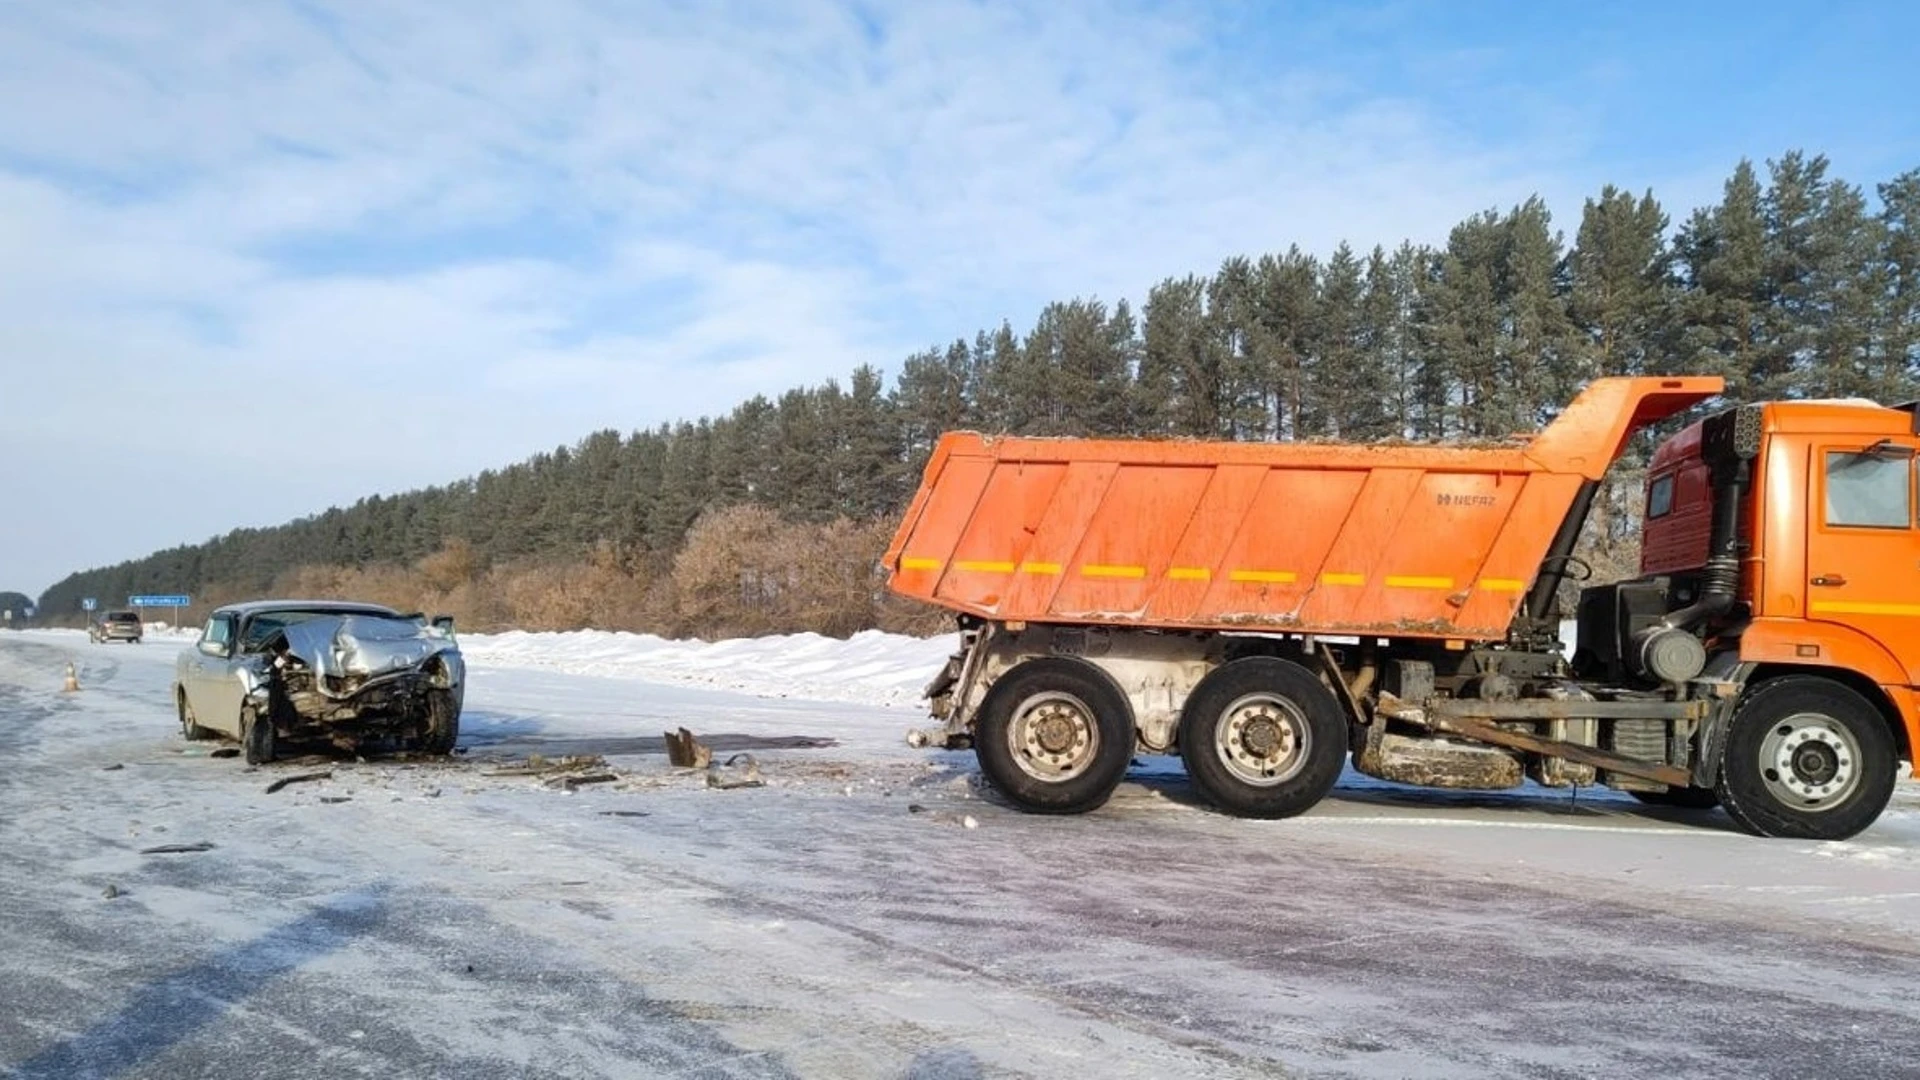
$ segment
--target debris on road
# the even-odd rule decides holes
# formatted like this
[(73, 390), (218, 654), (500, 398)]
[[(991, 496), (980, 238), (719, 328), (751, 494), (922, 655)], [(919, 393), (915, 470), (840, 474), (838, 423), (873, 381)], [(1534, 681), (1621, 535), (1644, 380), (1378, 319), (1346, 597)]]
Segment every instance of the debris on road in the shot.
[(204, 852), (214, 849), (215, 844), (209, 841), (197, 841), (188, 843), (166, 844), (142, 849), (138, 852), (143, 855), (160, 854), (172, 854)]
[(722, 764), (709, 764), (707, 774), (708, 787), (724, 790), (763, 786), (765, 782), (761, 775), (756, 762), (750, 754), (740, 753), (729, 758)]
[(578, 775), (565, 775), (549, 779), (546, 783), (550, 786), (557, 787), (570, 792), (581, 786), (615, 781), (619, 777), (611, 772)]
[(269, 784), (265, 789), (265, 794), (273, 794), (291, 785), (299, 783), (331, 779), (334, 775), (330, 769), (325, 771), (297, 774), (279, 779)]
[(651, 816), (651, 812), (647, 811), (629, 810), (604, 810), (598, 812), (602, 816), (627, 817), (646, 817)]
[(124, 894), (117, 886), (109, 883), (103, 890), (102, 895), (104, 899), (112, 900)]
[(209, 751), (208, 756), (214, 758), (231, 758), (240, 756), (241, 751), (236, 747), (219, 747)]
[(124, 763), (114, 763), (102, 767), (102, 771), (116, 771), (124, 769)]
[(692, 768), (709, 768), (712, 762), (712, 749), (699, 741), (684, 725), (675, 732), (663, 733), (670, 764), (675, 767)]
[(521, 763), (504, 765), (480, 774), (487, 777), (546, 776), (558, 773), (577, 772), (606, 767), (605, 759), (598, 755), (573, 755), (550, 759), (538, 754), (532, 754)]
[(345, 803), (351, 801), (351, 796), (320, 796), (318, 801), (324, 804), (336, 804)]
[(80, 690), (75, 666), (70, 660), (66, 665), (64, 682), (62, 691), (66, 693), (74, 693)]

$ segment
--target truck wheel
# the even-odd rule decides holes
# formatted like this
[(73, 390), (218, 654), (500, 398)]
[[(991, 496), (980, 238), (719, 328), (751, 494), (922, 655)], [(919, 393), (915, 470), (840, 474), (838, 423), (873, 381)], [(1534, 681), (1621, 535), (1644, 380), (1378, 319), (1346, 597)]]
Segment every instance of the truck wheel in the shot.
[(251, 765), (261, 765), (270, 763), (274, 760), (276, 747), (275, 733), (271, 721), (259, 716), (251, 704), (242, 707), (239, 726), (245, 761)]
[(1105, 803), (1126, 773), (1134, 748), (1134, 722), (1128, 701), (1102, 672), (1083, 662), (1063, 657), (1024, 661), (999, 679), (987, 696), (976, 723), (976, 752), (982, 771), (998, 791), (1022, 811), (1067, 814), (1090, 811)]
[(183, 737), (190, 741), (197, 741), (209, 738), (212, 733), (197, 724), (184, 691), (176, 689), (177, 710)]
[(1246, 817), (1279, 818), (1297, 815), (1314, 805), (1332, 789), (1343, 768), (1348, 744), (1347, 727), (1337, 700), (1316, 676), (1298, 664), (1265, 656), (1235, 660), (1205, 677), (1184, 706), (1179, 732), (1180, 751), (1190, 779), (1206, 798), (1221, 809)]
[(1895, 749), (1890, 730), (1879, 712), (1856, 691), (1831, 680), (1813, 676), (1787, 676), (1752, 687), (1734, 713), (1724, 746), (1716, 791), (1725, 809), (1743, 829), (1760, 836), (1840, 841), (1870, 826), (1889, 802), (1895, 785)]
[(451, 754), (458, 739), (459, 708), (451, 691), (431, 691), (427, 697), (427, 720), (426, 731), (421, 741), (421, 749), (426, 753), (438, 755)]

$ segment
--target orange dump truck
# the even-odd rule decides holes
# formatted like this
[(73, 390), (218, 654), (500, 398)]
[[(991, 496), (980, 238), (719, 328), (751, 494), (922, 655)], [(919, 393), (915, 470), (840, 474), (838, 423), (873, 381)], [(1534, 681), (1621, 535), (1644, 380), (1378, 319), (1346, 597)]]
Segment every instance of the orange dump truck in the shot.
[(942, 438), (885, 558), (893, 590), (956, 611), (963, 645), (927, 690), (938, 728), (912, 733), (914, 744), (975, 749), (985, 776), (1014, 804), (1036, 812), (1083, 812), (1105, 802), (1137, 753), (1179, 753), (1194, 784), (1212, 803), (1237, 814), (1277, 818), (1307, 810), (1331, 789), (1349, 756), (1356, 770), (1388, 780), (1445, 787), (1608, 784), (1655, 804), (1722, 805), (1741, 826), (1763, 835), (1840, 839), (1867, 827), (1883, 809), (1920, 735), (1920, 534), (1915, 531), (1916, 412), (1859, 402), (1785, 402), (1728, 409), (1686, 428), (1660, 446), (1649, 470), (1642, 577), (1582, 590), (1573, 656), (1564, 656), (1554, 598), (1563, 580), (1588, 573), (1572, 551), (1603, 476), (1635, 431), (1719, 394), (1715, 378), (1598, 379), (1536, 437), (1497, 446), (1341, 445), (1007, 438), (955, 432)]

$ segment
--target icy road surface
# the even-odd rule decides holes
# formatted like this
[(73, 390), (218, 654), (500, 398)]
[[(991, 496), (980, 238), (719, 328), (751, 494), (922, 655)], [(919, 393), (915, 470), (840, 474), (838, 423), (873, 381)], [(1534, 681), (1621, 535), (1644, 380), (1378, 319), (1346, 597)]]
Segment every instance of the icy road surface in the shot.
[[(1197, 807), (1177, 768), (1144, 767), (1102, 813), (1068, 819), (1022, 816), (981, 793), (970, 756), (914, 754), (898, 744), (914, 707), (766, 697), (641, 680), (608, 655), (600, 676), (541, 661), (538, 639), (475, 640), (462, 756), (450, 764), (332, 763), (333, 778), (264, 793), (269, 782), (317, 767), (289, 763), (255, 771), (179, 739), (167, 693), (175, 643), (94, 647), (75, 635), (0, 633), (0, 1072), (25, 1077), (883, 1077), (1598, 1076), (1889, 1077), (1920, 1075), (1920, 796), (1909, 782), (1878, 826), (1845, 845), (1763, 841), (1734, 833), (1721, 814), (1657, 813), (1596, 793), (1450, 796), (1349, 780), (1313, 813), (1284, 823), (1230, 820)], [(657, 736), (682, 724), (699, 733), (833, 738), (833, 748), (756, 752), (769, 785), (723, 792), (665, 766)], [(622, 779), (564, 794), (533, 778), (483, 775), (527, 753), (604, 753)], [(857, 684), (888, 701), (883, 642), (868, 638)], [(790, 675), (789, 692), (832, 683), (836, 660), (820, 645), (815, 676)], [(736, 645), (727, 667), (764, 670), (773, 660)], [(79, 694), (59, 692), (68, 659), (82, 668)], [(202, 841), (205, 851), (141, 855), (142, 848)]]

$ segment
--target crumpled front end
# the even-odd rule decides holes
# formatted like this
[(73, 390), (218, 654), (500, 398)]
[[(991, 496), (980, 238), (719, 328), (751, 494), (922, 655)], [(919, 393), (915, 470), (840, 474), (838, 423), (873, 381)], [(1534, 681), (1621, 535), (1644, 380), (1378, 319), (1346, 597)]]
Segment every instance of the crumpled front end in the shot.
[(371, 737), (417, 738), (426, 735), (437, 698), (457, 716), (464, 693), (464, 662), (451, 635), (412, 620), (368, 615), (341, 615), (312, 618), (283, 627), (267, 645), (271, 659), (263, 690), (277, 729), (289, 738), (322, 737), (349, 748)]

